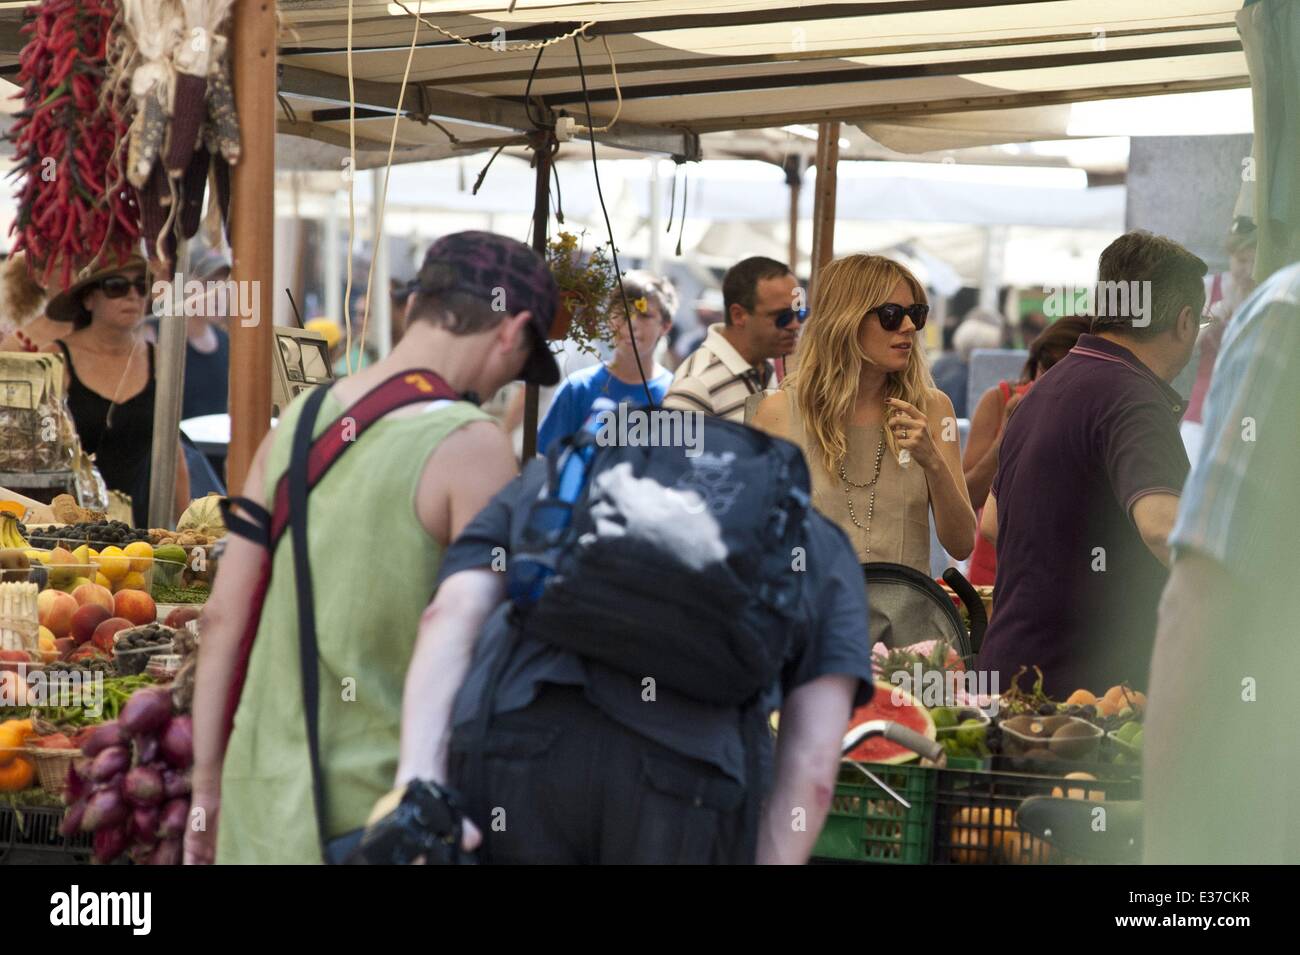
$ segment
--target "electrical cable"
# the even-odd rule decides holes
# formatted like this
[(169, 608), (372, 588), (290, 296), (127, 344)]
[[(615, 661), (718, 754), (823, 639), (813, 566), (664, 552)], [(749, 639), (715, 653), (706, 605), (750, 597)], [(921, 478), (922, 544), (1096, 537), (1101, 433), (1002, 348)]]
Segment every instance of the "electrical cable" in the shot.
[(598, 199), (606, 226), (614, 266), (625, 313), (626, 320), (633, 353), (646, 397), (648, 406), (655, 407), (656, 403), (650, 391), (646, 375), (636, 343), (631, 308), (623, 282), (613, 232), (600, 183), (591, 109), (587, 84), (581, 56), (579, 39), (575, 36), (574, 41), (575, 51), (586, 111), (588, 134), (593, 165), (593, 172)]
[(671, 234), (675, 214), (676, 204), (676, 195), (679, 166), (674, 166), (674, 174), (670, 190), (670, 215), (665, 230), (665, 234)]
[(526, 115), (537, 129), (553, 129), (555, 125), (541, 122), (532, 115), (533, 104), (531, 94), (531, 87), (539, 66), (545, 47), (538, 49), (535, 59), (526, 82), (524, 101)]
[(355, 112), (356, 104), (353, 63), (353, 0), (348, 0), (347, 14), (346, 59), (349, 99), (348, 129), (349, 133), (349, 162), (346, 179), (348, 187), (348, 229), (347, 274), (344, 299), (345, 351), (345, 367), (348, 374), (352, 374), (352, 340), (351, 297), (353, 282), (353, 249), (355, 241), (355, 195), (354, 182), (356, 167), (356, 157)]
[[(373, 286), (375, 264), (380, 256), (380, 246), (383, 241), (383, 224), (386, 211), (386, 202), (399, 124), (402, 117), (402, 109), (411, 71), (421, 23), (417, 20), (413, 32), (394, 114), (382, 188), (378, 200), (374, 225), (375, 233), (375, 247), (373, 248), (367, 278), (367, 290), (366, 307), (364, 312), (361, 338), (363, 349), (368, 327), (368, 318), (375, 299), (375, 290)], [(375, 207), (375, 197), (372, 197), (372, 211)], [(389, 294), (387, 289), (383, 294)]]
[(683, 169), (683, 195), (682, 210), (678, 240), (675, 251), (676, 256), (680, 257), (682, 253), (682, 244), (686, 219), (688, 195), (689, 175), (687, 171)]
[(400, 0), (392, 0), (393, 4), (425, 25), (446, 37), (466, 45), (495, 52), (516, 52), (544, 48), (585, 33), (588, 28), (596, 24), (595, 20), (584, 22), (576, 28), (561, 35), (546, 40), (522, 43), (512, 46), (507, 46), (500, 40), (496, 39), (487, 42), (475, 40), (457, 34), (427, 20), (417, 12), (412, 12), (410, 8)]

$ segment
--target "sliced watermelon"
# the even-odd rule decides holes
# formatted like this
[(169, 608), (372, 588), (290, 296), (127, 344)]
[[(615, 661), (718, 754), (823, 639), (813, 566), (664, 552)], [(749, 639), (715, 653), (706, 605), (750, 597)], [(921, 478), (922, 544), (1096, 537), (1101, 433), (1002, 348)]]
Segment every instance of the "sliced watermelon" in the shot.
[[(872, 701), (853, 712), (848, 729), (867, 721), (887, 720), (899, 723), (924, 735), (933, 741), (936, 737), (936, 727), (928, 711), (909, 693), (889, 683), (876, 682)], [(878, 736), (867, 740), (851, 751), (845, 758), (857, 761), (895, 764), (907, 762), (918, 758), (917, 754), (898, 744)]]

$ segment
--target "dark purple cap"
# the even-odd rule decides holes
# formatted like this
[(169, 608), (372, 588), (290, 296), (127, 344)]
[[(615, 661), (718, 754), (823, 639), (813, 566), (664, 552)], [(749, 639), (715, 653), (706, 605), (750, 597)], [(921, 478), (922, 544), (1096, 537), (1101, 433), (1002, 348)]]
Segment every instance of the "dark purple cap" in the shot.
[(534, 332), (533, 352), (519, 375), (524, 382), (547, 386), (558, 384), (560, 376), (558, 366), (547, 342), (557, 303), (557, 287), (545, 260), (532, 248), (514, 239), (484, 231), (465, 231), (441, 237), (429, 247), (411, 291), (429, 295), (451, 292), (460, 292), (501, 308), (510, 316), (527, 310), (531, 313), (530, 325)]

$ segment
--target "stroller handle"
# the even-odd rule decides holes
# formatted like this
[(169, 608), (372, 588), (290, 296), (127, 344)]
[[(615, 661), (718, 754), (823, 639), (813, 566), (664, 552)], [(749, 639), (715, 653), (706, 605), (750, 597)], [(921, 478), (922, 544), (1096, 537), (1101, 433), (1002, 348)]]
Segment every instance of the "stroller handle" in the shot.
[(943, 751), (942, 746), (925, 736), (901, 724), (885, 720), (871, 720), (852, 727), (842, 740), (842, 754), (846, 755), (866, 739), (880, 735), (891, 741), (903, 746), (927, 759), (936, 760)]
[(944, 571), (942, 578), (957, 595), (966, 608), (969, 617), (970, 627), (969, 639), (972, 652), (978, 653), (989, 621), (983, 602), (978, 593), (963, 574), (957, 569), (951, 567)]

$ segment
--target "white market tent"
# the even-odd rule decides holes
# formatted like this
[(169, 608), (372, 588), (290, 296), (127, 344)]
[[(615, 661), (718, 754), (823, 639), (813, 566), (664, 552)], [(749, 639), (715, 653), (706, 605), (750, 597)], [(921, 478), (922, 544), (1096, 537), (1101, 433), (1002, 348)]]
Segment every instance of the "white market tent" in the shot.
[[(805, 2), (795, 7), (773, 0), (632, 0), (568, 4), (537, 0), (284, 0), (237, 0), (232, 34), (235, 88), (247, 153), (234, 177), (236, 276), (260, 281), (270, 313), (274, 205), (264, 201), (273, 177), (276, 131), (343, 148), (355, 133), (358, 169), (385, 163), (396, 114), (395, 161), (417, 161), (507, 145), (547, 143), (538, 127), (563, 126), (565, 115), (586, 124), (587, 102), (602, 145), (686, 161), (702, 157), (701, 135), (823, 123), (817, 166), (833, 172), (818, 178), (813, 262), (829, 255), (839, 123), (854, 124), (881, 145), (904, 152), (1064, 138), (1070, 104), (1096, 100), (1243, 87), (1251, 84), (1235, 23), (1241, 0), (876, 0), (864, 3)], [(268, 421), (270, 326), (241, 329), (232, 339), (232, 360), (250, 375), (232, 395), (231, 482), (237, 486)], [(15, 73), (22, 3), (0, 3), (0, 76)], [(544, 198), (547, 161), (541, 162), (537, 194)]]
[[(581, 78), (585, 74), (595, 126), (619, 120), (598, 139), (610, 145), (686, 158), (698, 157), (700, 133), (835, 121), (858, 124), (879, 143), (908, 152), (1064, 136), (1066, 105), (1089, 100), (1249, 86), (1246, 62), (1234, 22), (1240, 0), (891, 0), (863, 3), (806, 2), (794, 7), (769, 0), (638, 0), (568, 4), (539, 0), (446, 2), (430, 0), (285, 0), (279, 86), (288, 108), (279, 129), (343, 146), (348, 136), (348, 13), (351, 9), (358, 149), (385, 153), (419, 7), (422, 12), (397, 139), (400, 148), (426, 159), (495, 143), (530, 130), (544, 108), (586, 120)], [(582, 70), (571, 37), (580, 31)]]

